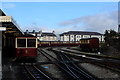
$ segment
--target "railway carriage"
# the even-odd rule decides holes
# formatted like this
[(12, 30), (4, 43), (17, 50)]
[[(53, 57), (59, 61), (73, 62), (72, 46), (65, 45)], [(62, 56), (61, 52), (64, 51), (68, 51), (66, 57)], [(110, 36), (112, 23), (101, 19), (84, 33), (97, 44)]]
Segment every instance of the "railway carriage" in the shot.
[(55, 47), (61, 46), (61, 42), (59, 41), (50, 41), (50, 46)]
[(84, 39), (80, 39), (80, 41), (39, 41), (39, 45), (38, 43), (39, 47), (60, 47), (64, 46), (68, 47), (73, 46), (80, 46), (80, 49), (83, 51), (87, 51), (98, 52), (99, 50), (99, 39), (97, 38), (82, 38)]
[(48, 41), (39, 41), (39, 45), (38, 43), (39, 47), (46, 47), (50, 46), (50, 42)]
[(27, 58), (25, 57), (30, 58), (36, 58), (37, 56), (37, 38), (35, 37), (16, 37), (15, 40), (16, 56), (22, 58), (20, 57)]
[(81, 50), (86, 51), (93, 51), (94, 52), (99, 51), (99, 39), (97, 38), (83, 38), (85, 39), (80, 39), (80, 46)]
[(80, 45), (78, 41), (74, 42), (68, 41), (39, 41), (38, 46), (41, 47), (55, 47), (68, 46), (76, 46)]

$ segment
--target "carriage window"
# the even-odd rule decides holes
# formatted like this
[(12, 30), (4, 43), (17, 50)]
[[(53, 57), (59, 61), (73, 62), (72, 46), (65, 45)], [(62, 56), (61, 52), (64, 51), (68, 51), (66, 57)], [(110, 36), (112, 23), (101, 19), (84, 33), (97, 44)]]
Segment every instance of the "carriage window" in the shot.
[(47, 42), (41, 42), (41, 44), (47, 44)]
[(89, 39), (88, 41), (88, 45), (90, 43)]
[(27, 47), (36, 47), (36, 39), (27, 39)]
[(17, 47), (26, 47), (26, 39), (17, 39)]

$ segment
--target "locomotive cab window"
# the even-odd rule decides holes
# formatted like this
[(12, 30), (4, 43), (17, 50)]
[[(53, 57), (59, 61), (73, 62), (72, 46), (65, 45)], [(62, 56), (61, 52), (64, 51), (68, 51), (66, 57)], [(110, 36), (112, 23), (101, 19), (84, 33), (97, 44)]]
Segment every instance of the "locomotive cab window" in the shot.
[(17, 39), (17, 47), (26, 47), (26, 39)]
[(36, 47), (36, 39), (27, 39), (27, 47)]

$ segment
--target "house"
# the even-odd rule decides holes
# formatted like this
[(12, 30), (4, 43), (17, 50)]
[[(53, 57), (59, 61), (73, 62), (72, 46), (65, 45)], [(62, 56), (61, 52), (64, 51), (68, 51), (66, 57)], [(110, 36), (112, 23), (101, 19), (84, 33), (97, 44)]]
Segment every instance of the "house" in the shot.
[(104, 41), (104, 39), (103, 35), (97, 32), (93, 32), (83, 31), (67, 31), (69, 32), (65, 32), (61, 34), (60, 35), (60, 41), (78, 41), (83, 38), (90, 38), (95, 37), (99, 38), (99, 41)]
[(42, 30), (38, 32), (35, 32), (35, 30), (31, 31), (33, 32), (28, 32), (28, 30), (26, 30), (25, 34), (27, 34), (35, 36), (39, 39), (37, 40), (44, 41), (57, 41), (57, 36), (55, 35), (55, 31), (51, 32), (42, 32)]
[(49, 33), (51, 32), (47, 33), (49, 32), (42, 32), (42, 34), (41, 35), (37, 34), (38, 39), (41, 41), (57, 41), (57, 36), (53, 33), (55, 32)]

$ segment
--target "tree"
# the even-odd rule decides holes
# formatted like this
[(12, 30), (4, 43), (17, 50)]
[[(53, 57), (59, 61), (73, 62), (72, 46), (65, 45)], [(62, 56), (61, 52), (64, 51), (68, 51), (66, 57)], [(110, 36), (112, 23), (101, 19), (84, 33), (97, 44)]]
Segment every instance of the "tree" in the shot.
[(105, 32), (104, 36), (107, 36), (105, 37), (109, 36), (108, 30), (105, 30)]
[(111, 44), (111, 42), (115, 42), (112, 40), (115, 38), (117, 38), (118, 34), (117, 32), (111, 29), (110, 30), (106, 30), (104, 35), (105, 37), (105, 41), (107, 45)]
[(109, 39), (109, 35), (110, 37), (109, 32), (108, 30), (105, 30), (105, 35), (104, 33), (105, 38), (105, 42), (108, 43), (109, 41), (108, 42)]
[(117, 36), (117, 32), (111, 29), (110, 32), (110, 37), (114, 37)]
[(104, 35), (106, 39), (107, 38), (109, 39), (115, 37), (119, 34), (117, 32), (111, 29), (110, 30), (106, 30)]

